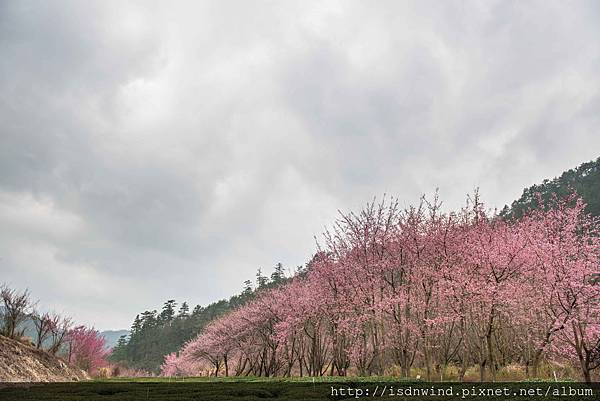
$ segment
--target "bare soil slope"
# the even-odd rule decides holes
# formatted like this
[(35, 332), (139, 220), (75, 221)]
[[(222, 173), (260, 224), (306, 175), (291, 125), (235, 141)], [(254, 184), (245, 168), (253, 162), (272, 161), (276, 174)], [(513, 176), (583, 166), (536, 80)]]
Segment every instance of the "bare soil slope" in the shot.
[(61, 359), (45, 352), (0, 335), (0, 383), (5, 382), (55, 382), (76, 381), (89, 379), (88, 375), (83, 371), (75, 367), (69, 365)]

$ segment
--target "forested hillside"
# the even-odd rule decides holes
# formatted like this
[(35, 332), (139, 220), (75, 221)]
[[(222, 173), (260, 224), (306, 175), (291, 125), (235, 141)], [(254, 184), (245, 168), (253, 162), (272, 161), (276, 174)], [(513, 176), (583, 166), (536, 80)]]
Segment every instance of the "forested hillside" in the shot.
[(535, 185), (525, 189), (520, 198), (512, 203), (510, 207), (506, 206), (502, 212), (504, 216), (520, 218), (526, 210), (538, 208), (540, 199), (543, 204), (549, 204), (549, 200), (554, 196), (563, 197), (574, 192), (578, 193), (587, 205), (585, 210), (595, 216), (600, 215), (600, 156), (597, 160), (584, 163), (577, 167), (564, 172), (557, 178), (544, 180), (541, 184)]
[[(125, 367), (152, 372), (158, 372), (164, 360), (164, 356), (179, 349), (186, 342), (198, 334), (205, 326), (216, 318), (244, 304), (255, 297), (256, 293), (266, 289), (273, 288), (287, 281), (283, 265), (278, 263), (270, 277), (263, 275), (262, 270), (258, 269), (254, 286), (251, 280), (246, 281), (242, 292), (226, 300), (220, 300), (204, 307), (199, 305), (191, 309), (186, 301), (179, 305), (175, 300), (167, 300), (160, 310), (145, 311), (135, 317), (131, 327), (129, 336), (121, 336), (111, 355), (110, 360)], [(302, 272), (302, 268), (298, 267), (294, 273)]]

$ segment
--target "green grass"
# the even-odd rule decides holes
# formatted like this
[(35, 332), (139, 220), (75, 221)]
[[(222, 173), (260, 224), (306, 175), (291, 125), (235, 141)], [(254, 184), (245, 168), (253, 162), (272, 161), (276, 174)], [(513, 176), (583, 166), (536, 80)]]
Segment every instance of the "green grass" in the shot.
[[(155, 400), (178, 401), (236, 401), (279, 400), (326, 400), (357, 399), (353, 396), (339, 397), (332, 396), (332, 388), (360, 388), (371, 391), (378, 387), (380, 392), (383, 386), (394, 386), (394, 389), (411, 387), (416, 388), (431, 388), (432, 384), (424, 382), (404, 381), (389, 377), (354, 377), (342, 378), (332, 377), (314, 378), (294, 378), (217, 378), (198, 377), (174, 380), (167, 378), (119, 378), (73, 383), (60, 383), (17, 385), (2, 388), (5, 384), (0, 384), (0, 401), (78, 401), (83, 400), (100, 401), (145, 401)], [(398, 397), (384, 397), (389, 399), (412, 400), (428, 399), (433, 401), (440, 400), (534, 400), (538, 399), (548, 401), (569, 399), (576, 400), (597, 399), (599, 393), (596, 385), (594, 397), (533, 397), (525, 395), (519, 397), (475, 396), (461, 397), (462, 390), (507, 387), (517, 392), (522, 388), (530, 388), (568, 385), (581, 388), (587, 388), (582, 383), (573, 383), (521, 382), (523, 383), (450, 383), (434, 384), (436, 388), (452, 386), (456, 396)]]

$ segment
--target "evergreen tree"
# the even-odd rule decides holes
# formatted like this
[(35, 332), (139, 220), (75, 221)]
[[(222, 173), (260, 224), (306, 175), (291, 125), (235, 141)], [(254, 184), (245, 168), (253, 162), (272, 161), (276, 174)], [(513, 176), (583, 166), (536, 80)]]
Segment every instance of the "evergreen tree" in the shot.
[(127, 348), (128, 344), (127, 335), (120, 336), (116, 345), (112, 350), (110, 357), (110, 361), (115, 362), (125, 361), (127, 358)]
[(183, 302), (178, 312), (178, 317), (180, 318), (184, 318), (188, 317), (189, 313), (189, 307), (187, 303), (188, 302)]
[(131, 335), (136, 335), (141, 329), (141, 323), (140, 316), (141, 315), (137, 314), (132, 324), (130, 332), (131, 332)]
[(285, 276), (284, 269), (282, 263), (277, 263), (275, 267), (274, 271), (271, 275), (271, 282), (275, 284), (279, 284), (285, 280)]
[(147, 330), (151, 328), (156, 326), (158, 323), (156, 312), (156, 310), (152, 310), (154, 311), (144, 311), (141, 315), (141, 325), (142, 331)]
[(164, 304), (161, 312), (159, 318), (162, 324), (163, 323), (167, 323), (167, 324), (171, 322), (175, 316), (175, 309), (177, 304), (175, 300), (169, 300), (164, 303)]
[(196, 305), (193, 310), (192, 313), (192, 317), (195, 317), (201, 314), (204, 308), (200, 305)]
[(267, 285), (268, 281), (267, 277), (263, 276), (261, 267), (257, 271), (256, 276), (256, 280), (257, 288), (259, 289), (264, 287)]
[(252, 283), (250, 280), (246, 280), (244, 283), (244, 287), (243, 292), (242, 294), (247, 295), (251, 293), (252, 293)]

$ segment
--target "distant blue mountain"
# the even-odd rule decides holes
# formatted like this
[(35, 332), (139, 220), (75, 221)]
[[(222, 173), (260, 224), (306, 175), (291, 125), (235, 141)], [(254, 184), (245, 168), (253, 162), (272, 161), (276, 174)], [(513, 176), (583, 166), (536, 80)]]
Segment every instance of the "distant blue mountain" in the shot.
[(119, 338), (123, 335), (129, 335), (129, 331), (127, 330), (108, 330), (104, 331), (99, 332), (106, 340), (107, 347), (112, 348), (117, 344)]

